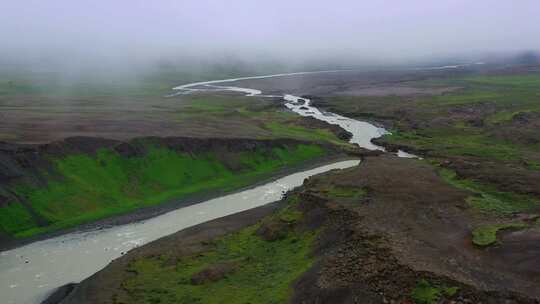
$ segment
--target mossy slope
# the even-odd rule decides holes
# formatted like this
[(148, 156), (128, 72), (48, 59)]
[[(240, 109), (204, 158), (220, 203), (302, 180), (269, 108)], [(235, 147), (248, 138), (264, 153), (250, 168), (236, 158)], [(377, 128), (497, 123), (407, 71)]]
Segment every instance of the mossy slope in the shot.
[(38, 180), (45, 180), (45, 183), (15, 182), (6, 187), (13, 195), (3, 199), (7, 201), (0, 210), (0, 227), (5, 233), (18, 237), (25, 237), (93, 221), (144, 207), (151, 206), (175, 199), (180, 199), (210, 191), (230, 191), (251, 184), (268, 176), (278, 170), (297, 165), (305, 161), (324, 156), (329, 151), (319, 145), (298, 142), (284, 144), (268, 145), (239, 147), (233, 151), (215, 151), (210, 146), (196, 151), (183, 151), (176, 148), (143, 142), (144, 152), (138, 155), (126, 156), (112, 148), (101, 148), (92, 153), (72, 153), (59, 157), (48, 156), (49, 167), (39, 169), (35, 174)]
[[(272, 241), (265, 240), (257, 233), (263, 222), (232, 233), (213, 241), (210, 250), (192, 256), (182, 257), (172, 264), (168, 255), (141, 258), (132, 262), (128, 270), (136, 275), (122, 283), (122, 287), (126, 292), (116, 296), (116, 303), (227, 303), (286, 303), (292, 294), (291, 283), (311, 267), (314, 259), (310, 254), (312, 245), (315, 240), (316, 232), (294, 229), (294, 222), (301, 220), (301, 214), (292, 205), (269, 217), (265, 221), (275, 221), (285, 225), (282, 237)], [(204, 270), (223, 263), (232, 264), (234, 269), (219, 279), (210, 279), (200, 283), (195, 283), (193, 278)]]

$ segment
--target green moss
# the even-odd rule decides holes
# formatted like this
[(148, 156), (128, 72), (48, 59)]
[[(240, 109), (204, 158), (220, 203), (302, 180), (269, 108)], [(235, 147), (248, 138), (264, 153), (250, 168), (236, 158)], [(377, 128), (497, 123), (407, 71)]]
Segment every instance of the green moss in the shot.
[(528, 161), (527, 164), (530, 169), (536, 170), (540, 171), (540, 162), (536, 161)]
[(366, 189), (353, 187), (347, 186), (343, 186), (333, 185), (327, 189), (327, 195), (331, 198), (342, 198), (356, 200), (364, 197), (367, 193)]
[(495, 244), (497, 240), (497, 233), (502, 230), (516, 229), (516, 230), (520, 229), (524, 229), (528, 227), (528, 225), (523, 223), (511, 223), (509, 224), (501, 224), (485, 226), (480, 227), (473, 230), (472, 234), (473, 238), (472, 240), (475, 245), (483, 247)]
[(442, 290), (443, 294), (448, 297), (452, 297), (458, 293), (459, 289), (458, 287), (447, 287)]
[(438, 303), (441, 297), (452, 297), (459, 291), (459, 287), (444, 287), (436, 286), (432, 285), (428, 280), (422, 279), (417, 284), (411, 293), (411, 297), (416, 304), (434, 304)]
[[(122, 286), (128, 296), (116, 299), (117, 303), (231, 303), (286, 303), (292, 294), (291, 283), (312, 266), (313, 260), (309, 253), (316, 236), (313, 232), (301, 232), (290, 230), (285, 238), (271, 242), (265, 241), (254, 233), (259, 228), (258, 224), (235, 233), (229, 234), (215, 241), (213, 249), (193, 256), (180, 258), (175, 264), (166, 263), (167, 257), (159, 258), (141, 258), (132, 263), (129, 269), (135, 275), (123, 282)], [(232, 263), (236, 263), (236, 269), (219, 280), (197, 285), (191, 284), (191, 277), (202, 270), (219, 263)], [(288, 213), (294, 213), (293, 218), (297, 217), (297, 212), (292, 208), (280, 212), (279, 217), (289, 217)]]
[(279, 217), (280, 220), (289, 223), (293, 223), (299, 221), (303, 216), (303, 214), (299, 211), (289, 211), (291, 212), (286, 212), (282, 213)]
[(279, 210), (273, 217), (277, 218), (281, 221), (283, 221), (289, 223), (295, 223), (299, 221), (303, 218), (303, 213), (297, 209), (297, 204), (298, 206), (299, 199), (297, 195), (290, 197), (287, 199), (288, 205), (285, 207)]
[(12, 202), (3, 207), (0, 208), (0, 226), (2, 230), (10, 234), (13, 234), (22, 229), (31, 229), (37, 227), (37, 223), (36, 223), (31, 215), (25, 207), (19, 203)]
[(481, 211), (501, 215), (507, 215), (519, 212), (528, 211), (538, 206), (538, 201), (530, 197), (510, 192), (499, 191), (493, 187), (480, 184), (468, 179), (459, 179), (454, 171), (447, 169), (440, 169), (439, 174), (445, 181), (458, 188), (473, 192), (476, 196), (470, 196), (467, 200), (473, 207)]
[[(72, 226), (110, 216), (127, 212), (139, 208), (158, 204), (174, 199), (179, 199), (210, 191), (231, 191), (267, 177), (273, 172), (285, 167), (297, 165), (307, 160), (323, 156), (327, 152), (319, 145), (298, 145), (290, 148), (276, 148), (269, 150), (240, 153), (234, 161), (239, 169), (231, 170), (214, 153), (209, 153), (193, 156), (161, 148), (151, 148), (144, 157), (125, 158), (110, 150), (99, 151), (96, 156), (82, 155), (72, 155), (55, 161), (56, 176), (49, 176), (48, 187), (42, 188), (19, 186), (17, 192), (25, 198), (38, 215), (50, 222), (50, 226), (42, 227), (31, 226), (26, 220), (9, 224), (9, 232), (18, 237), (25, 237), (49, 231)], [(13, 212), (23, 212), (18, 209), (5, 209), (0, 211), (0, 216), (10, 217)]]
[(440, 289), (431, 285), (427, 280), (420, 280), (412, 291), (411, 296), (416, 304), (432, 304), (437, 303), (440, 298), (442, 293)]

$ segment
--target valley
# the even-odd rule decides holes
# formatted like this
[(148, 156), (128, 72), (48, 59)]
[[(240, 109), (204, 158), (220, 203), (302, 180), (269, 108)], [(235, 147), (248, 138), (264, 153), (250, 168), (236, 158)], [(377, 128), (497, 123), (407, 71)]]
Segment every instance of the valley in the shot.
[[(78, 285), (65, 285), (46, 303), (176, 303), (265, 302), (271, 294), (276, 303), (325, 301), (374, 303), (411, 300), (417, 303), (436, 303), (440, 300), (499, 303), (536, 303), (539, 296), (532, 291), (537, 285), (538, 230), (538, 173), (536, 167), (535, 101), (537, 76), (526, 68), (508, 69), (474, 66), (456, 69), (375, 73), (350, 71), (235, 80), (229, 84), (235, 87), (255, 87), (270, 96), (243, 96), (225, 87), (162, 98), (162, 103), (180, 102), (159, 113), (162, 121), (173, 119), (183, 137), (116, 139), (89, 145), (87, 137), (76, 137), (57, 144), (64, 156), (54, 163), (64, 185), (48, 186), (39, 192), (40, 199), (55, 195), (55, 186), (88, 192), (80, 185), (93, 184), (89, 202), (105, 202), (107, 196), (126, 206), (119, 213), (137, 209), (173, 199), (186, 202), (197, 197), (197, 191), (232, 191), (304, 164), (361, 156), (361, 165), (311, 177), (278, 202), (194, 226), (132, 250)], [(201, 178), (202, 184), (183, 185), (180, 172), (209, 172)], [(353, 129), (357, 119), (379, 125), (379, 129)], [(53, 230), (81, 222), (60, 222), (48, 228)], [(35, 233), (32, 226), (18, 233), (20, 238)], [(404, 159), (393, 154), (406, 155), (413, 153), (420, 158)], [(63, 146), (76, 147), (76, 158)], [(125, 184), (117, 184), (129, 176), (138, 177)], [(368, 152), (365, 148), (378, 150), (384, 147), (387, 152)], [(244, 288), (247, 281), (256, 282), (251, 288)], [(158, 129), (144, 129), (152, 136)], [(111, 122), (123, 129), (122, 121)], [(186, 205), (162, 204), (174, 208)], [(160, 175), (150, 173), (159, 169)]]

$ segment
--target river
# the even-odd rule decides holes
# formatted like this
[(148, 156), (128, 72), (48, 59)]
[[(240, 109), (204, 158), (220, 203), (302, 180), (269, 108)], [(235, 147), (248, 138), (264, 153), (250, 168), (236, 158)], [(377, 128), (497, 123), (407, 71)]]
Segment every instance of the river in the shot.
[[(256, 207), (279, 200), (285, 192), (301, 185), (305, 178), (334, 169), (348, 168), (359, 164), (358, 160), (339, 162), (286, 176), (275, 181), (251, 189), (228, 195), (172, 211), (148, 220), (98, 230), (75, 232), (33, 243), (0, 253), (0, 296), (3, 304), (37, 304), (56, 288), (71, 282), (78, 282), (103, 268), (111, 261), (119, 257), (129, 250), (188, 227), (214, 219)], [(287, 94), (281, 96), (289, 109), (303, 116), (310, 116), (337, 125), (353, 134), (351, 142), (369, 150), (385, 150), (371, 143), (371, 139), (385, 135), (387, 131), (369, 123), (352, 119), (336, 114), (324, 112), (311, 105), (309, 99)], [(183, 85), (173, 88), (178, 92), (171, 95), (186, 94), (196, 91), (223, 90), (241, 92), (249, 96), (264, 96), (261, 91), (256, 89), (217, 85), (242, 80), (308, 74), (316, 72), (268, 75), (202, 82)], [(398, 156), (411, 157), (415, 156), (401, 151)], [(323, 71), (317, 73), (332, 73), (338, 71)]]

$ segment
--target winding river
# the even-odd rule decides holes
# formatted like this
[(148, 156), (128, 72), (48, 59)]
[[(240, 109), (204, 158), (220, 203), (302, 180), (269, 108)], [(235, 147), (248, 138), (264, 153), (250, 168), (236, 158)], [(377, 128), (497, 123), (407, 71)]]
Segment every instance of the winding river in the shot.
[[(285, 192), (301, 185), (305, 178), (334, 169), (348, 168), (359, 164), (358, 160), (339, 162), (290, 175), (257, 187), (172, 211), (148, 220), (104, 229), (71, 233), (30, 244), (0, 253), (0, 299), (2, 304), (32, 304), (39, 303), (54, 289), (71, 282), (78, 282), (91, 275), (104, 267), (111, 261), (133, 248), (194, 225), (279, 200)], [(371, 139), (384, 135), (387, 131), (366, 122), (359, 121), (335, 114), (323, 112), (311, 105), (309, 99), (287, 94), (281, 96), (286, 102), (286, 107), (302, 116), (310, 116), (332, 124), (336, 124), (353, 134), (351, 142), (369, 150), (385, 150), (371, 143)], [(250, 96), (264, 96), (260, 90), (222, 85), (241, 80), (319, 73), (332, 73), (338, 71), (322, 71), (271, 75), (239, 78), (195, 83), (175, 87), (176, 94), (169, 95), (188, 94), (196, 91), (223, 90), (240, 92)], [(400, 151), (399, 156), (410, 157), (415, 156)]]

